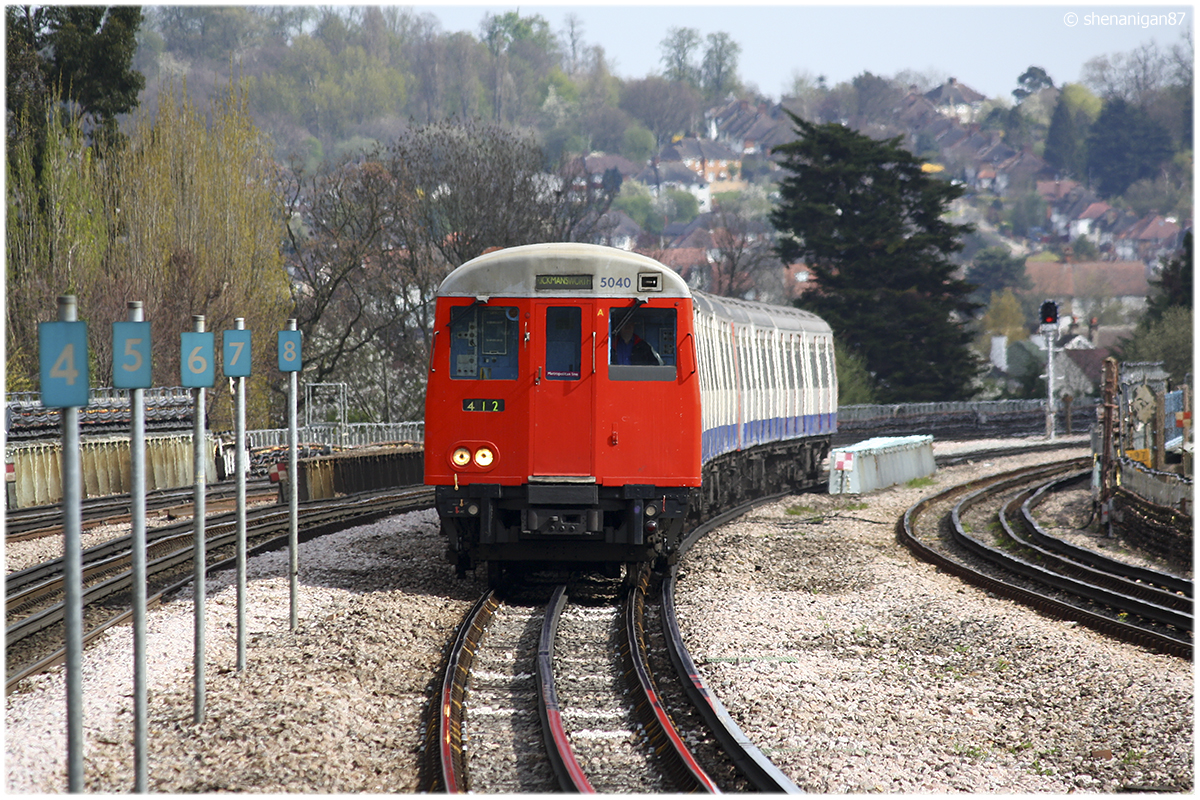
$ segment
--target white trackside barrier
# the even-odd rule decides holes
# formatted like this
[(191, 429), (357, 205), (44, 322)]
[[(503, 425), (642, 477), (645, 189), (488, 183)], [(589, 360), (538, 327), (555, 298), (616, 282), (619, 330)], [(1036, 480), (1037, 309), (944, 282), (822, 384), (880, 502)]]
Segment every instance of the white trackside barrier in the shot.
[(829, 494), (859, 494), (894, 485), (932, 474), (936, 469), (932, 448), (933, 436), (928, 435), (874, 438), (848, 446), (834, 449), (829, 456)]

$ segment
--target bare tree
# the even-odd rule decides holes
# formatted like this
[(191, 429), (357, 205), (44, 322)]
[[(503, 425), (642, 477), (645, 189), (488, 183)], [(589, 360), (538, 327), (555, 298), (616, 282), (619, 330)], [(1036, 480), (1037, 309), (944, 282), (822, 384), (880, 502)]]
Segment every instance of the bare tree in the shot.
[(743, 198), (719, 203), (712, 214), (712, 238), (715, 257), (710, 260), (710, 272), (707, 290), (713, 294), (769, 302), (786, 302), (782, 284), (783, 265), (776, 254), (773, 228), (763, 218), (762, 213), (755, 213), (751, 202)]

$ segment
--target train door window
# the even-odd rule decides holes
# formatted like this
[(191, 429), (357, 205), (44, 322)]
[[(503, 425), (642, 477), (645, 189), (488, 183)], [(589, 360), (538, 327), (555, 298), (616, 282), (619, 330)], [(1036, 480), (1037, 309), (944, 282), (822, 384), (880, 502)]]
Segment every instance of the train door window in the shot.
[(676, 309), (621, 306), (609, 308), (610, 327), (609, 334), (609, 379), (617, 381), (676, 381)]
[(548, 380), (579, 380), (581, 373), (580, 359), (581, 355), (581, 308), (576, 306), (550, 307), (546, 309), (546, 376)]
[(515, 306), (470, 305), (451, 308), (450, 374), (453, 379), (500, 380), (517, 380), (517, 347), (518, 311)]

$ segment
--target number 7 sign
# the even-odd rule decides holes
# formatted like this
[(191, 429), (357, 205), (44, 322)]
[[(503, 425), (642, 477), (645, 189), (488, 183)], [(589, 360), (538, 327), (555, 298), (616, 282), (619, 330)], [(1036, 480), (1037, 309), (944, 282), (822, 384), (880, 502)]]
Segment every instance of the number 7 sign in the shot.
[(228, 377), (249, 377), (251, 373), (251, 331), (242, 329), (236, 330), (227, 330), (223, 332), (223, 372)]

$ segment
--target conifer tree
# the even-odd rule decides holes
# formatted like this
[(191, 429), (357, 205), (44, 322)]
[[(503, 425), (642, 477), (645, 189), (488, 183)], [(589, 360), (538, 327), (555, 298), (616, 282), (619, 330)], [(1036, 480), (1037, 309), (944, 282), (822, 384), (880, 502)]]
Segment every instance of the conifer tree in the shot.
[(970, 349), (971, 336), (962, 323), (978, 306), (966, 298), (973, 286), (954, 276), (956, 268), (948, 257), (962, 248), (960, 237), (971, 229), (945, 219), (950, 202), (962, 194), (962, 188), (924, 173), (921, 161), (900, 146), (899, 138), (877, 141), (835, 123), (816, 125), (790, 114), (800, 138), (775, 150), (788, 174), (780, 184), (781, 200), (771, 217), (780, 234), (779, 254), (788, 263), (805, 262), (818, 287), (804, 295), (796, 305), (821, 315), (853, 353), (862, 357), (874, 378), (880, 402), (948, 401), (968, 398), (977, 369), (976, 358)]

